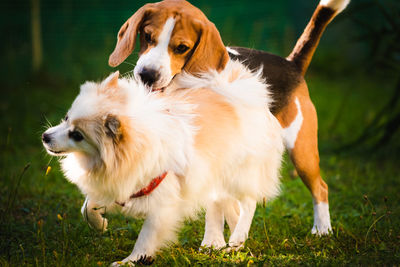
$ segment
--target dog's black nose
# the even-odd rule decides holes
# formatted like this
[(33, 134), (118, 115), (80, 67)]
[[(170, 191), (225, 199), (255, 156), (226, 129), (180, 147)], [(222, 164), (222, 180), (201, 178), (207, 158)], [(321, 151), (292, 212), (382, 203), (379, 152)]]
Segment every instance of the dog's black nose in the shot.
[(154, 82), (158, 80), (160, 76), (159, 72), (158, 72), (153, 69), (151, 69), (143, 68), (143, 70), (139, 73), (140, 79), (141, 77), (142, 82), (149, 86), (152, 86)]
[(45, 133), (43, 133), (42, 136), (42, 141), (45, 143), (50, 143), (51, 139), (50, 135)]

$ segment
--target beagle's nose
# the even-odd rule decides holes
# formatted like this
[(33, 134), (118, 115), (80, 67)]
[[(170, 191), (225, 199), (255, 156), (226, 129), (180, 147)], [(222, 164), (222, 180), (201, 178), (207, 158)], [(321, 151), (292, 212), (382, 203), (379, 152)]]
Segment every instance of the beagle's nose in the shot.
[(42, 136), (42, 141), (47, 144), (51, 142), (51, 139), (50, 134), (43, 133)]
[(158, 80), (160, 76), (159, 72), (158, 72), (153, 69), (151, 69), (143, 68), (143, 69), (139, 74), (140, 77), (143, 83), (149, 86), (152, 86), (154, 82)]

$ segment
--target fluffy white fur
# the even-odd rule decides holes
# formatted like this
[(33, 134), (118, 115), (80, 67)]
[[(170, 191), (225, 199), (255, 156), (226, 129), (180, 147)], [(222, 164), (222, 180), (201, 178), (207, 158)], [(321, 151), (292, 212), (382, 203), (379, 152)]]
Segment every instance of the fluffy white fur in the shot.
[[(66, 178), (76, 184), (87, 197), (86, 207), (107, 207), (107, 212), (119, 210), (129, 216), (146, 218), (132, 253), (121, 262), (135, 262), (144, 257), (154, 256), (158, 249), (174, 239), (176, 229), (185, 217), (193, 214), (201, 207), (208, 209), (205, 235), (202, 245), (221, 247), (225, 245), (223, 235), (224, 213), (233, 232), (228, 243), (233, 249), (242, 246), (248, 235), (256, 204), (264, 198), (271, 199), (279, 193), (279, 171), (284, 148), (281, 135), (281, 127), (268, 108), (270, 100), (266, 86), (260, 79), (259, 74), (253, 74), (237, 62), (230, 62), (222, 73), (211, 72), (198, 78), (186, 74), (181, 76), (175, 85), (186, 90), (176, 90), (165, 95), (154, 93), (132, 79), (118, 79), (118, 73), (112, 75), (100, 84), (90, 82), (83, 85), (79, 94), (68, 113), (68, 120), (45, 132), (53, 139), (44, 146), (52, 153), (67, 155), (61, 162)], [(132, 199), (128, 198), (134, 193), (148, 185), (151, 180), (165, 171), (169, 174), (150, 195)], [(101, 216), (90, 214), (87, 218), (92, 226), (104, 229)], [(80, 131), (85, 139), (78, 142), (64, 138), (72, 131)], [(101, 211), (83, 208), (83, 213), (96, 213)], [(125, 202), (124, 208), (114, 202)]]
[(350, 0), (321, 0), (320, 3), (320, 5), (328, 7), (336, 11), (337, 14), (343, 11), (347, 6), (350, 2)]

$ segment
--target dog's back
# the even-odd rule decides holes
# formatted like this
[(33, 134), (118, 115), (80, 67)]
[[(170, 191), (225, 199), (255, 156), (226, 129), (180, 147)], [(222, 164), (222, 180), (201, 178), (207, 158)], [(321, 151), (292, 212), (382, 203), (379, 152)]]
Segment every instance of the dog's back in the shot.
[[(170, 97), (183, 98), (190, 103), (196, 106), (195, 111), (196, 115), (194, 124), (197, 129), (194, 141), (194, 146), (199, 158), (194, 164), (195, 168), (205, 163), (208, 167), (201, 166), (201, 177), (193, 179), (203, 179), (206, 192), (202, 192), (199, 185), (195, 186), (192, 193), (205, 195), (213, 191), (231, 194), (236, 198), (241, 194), (250, 195), (259, 201), (263, 197), (274, 197), (278, 192), (279, 170), (283, 148), (280, 125), (276, 119), (269, 110), (270, 100), (265, 84), (261, 82), (258, 75), (251, 73), (241, 64), (237, 62), (230, 62), (225, 70), (220, 73), (207, 74), (200, 79), (192, 76), (179, 78), (177, 83), (192, 90), (175, 90), (169, 93)], [(189, 176), (196, 175), (193, 169)], [(215, 185), (214, 191), (209, 189)], [(204, 161), (198, 165), (198, 161)]]

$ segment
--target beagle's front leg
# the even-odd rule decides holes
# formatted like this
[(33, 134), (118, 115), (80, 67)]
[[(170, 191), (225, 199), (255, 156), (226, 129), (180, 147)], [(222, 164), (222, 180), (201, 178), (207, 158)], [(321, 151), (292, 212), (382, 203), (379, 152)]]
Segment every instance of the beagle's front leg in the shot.
[(107, 207), (103, 207), (90, 200), (87, 196), (81, 209), (81, 213), (85, 221), (87, 222), (90, 227), (94, 229), (99, 231), (104, 232), (107, 230), (108, 220), (102, 216), (107, 212)]
[(163, 207), (163, 209), (158, 209), (158, 212), (154, 212), (147, 215), (132, 252), (128, 257), (121, 261), (114, 262), (111, 266), (122, 266), (127, 264), (133, 266), (135, 262), (146, 264), (151, 263), (156, 253), (162, 246), (168, 244), (166, 243), (175, 239), (175, 230), (177, 229), (177, 225), (182, 221), (182, 214), (180, 213), (180, 209), (173, 205), (170, 205), (173, 207)]

